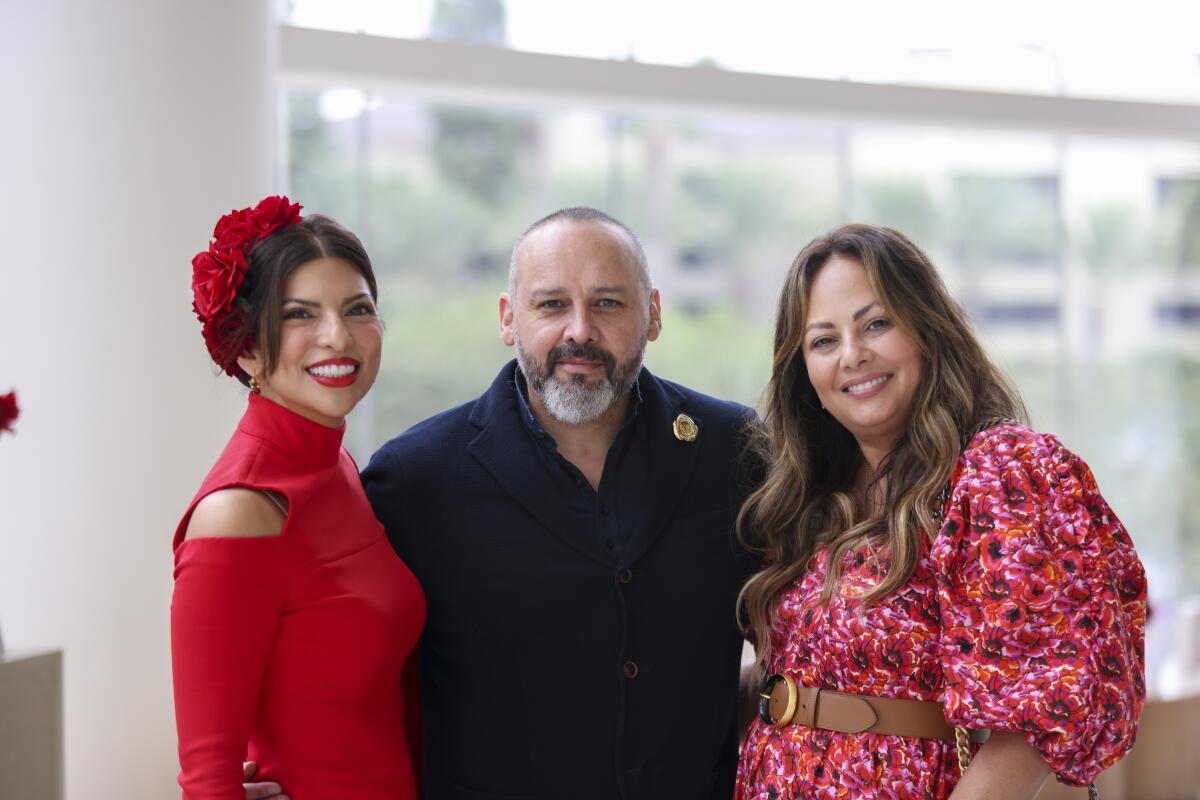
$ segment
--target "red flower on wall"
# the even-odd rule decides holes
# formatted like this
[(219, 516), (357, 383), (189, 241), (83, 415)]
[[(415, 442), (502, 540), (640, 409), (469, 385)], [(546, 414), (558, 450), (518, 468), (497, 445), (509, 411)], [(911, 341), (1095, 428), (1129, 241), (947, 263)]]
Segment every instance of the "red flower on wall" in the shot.
[(15, 390), (0, 396), (0, 432), (13, 432), (12, 423), (16, 421), (19, 415), (19, 409), (17, 402)]

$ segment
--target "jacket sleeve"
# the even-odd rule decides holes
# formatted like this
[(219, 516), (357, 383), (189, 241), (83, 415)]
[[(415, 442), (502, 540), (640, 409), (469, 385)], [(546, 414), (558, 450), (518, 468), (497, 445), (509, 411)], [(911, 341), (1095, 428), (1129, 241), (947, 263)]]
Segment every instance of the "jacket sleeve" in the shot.
[(171, 638), (174, 690), (181, 770), (179, 781), (187, 800), (244, 800), (242, 764), (254, 724), (260, 690), (286, 594), (287, 576), (282, 536), (255, 538), (201, 538), (183, 541), (176, 550), (175, 584), (171, 608)]

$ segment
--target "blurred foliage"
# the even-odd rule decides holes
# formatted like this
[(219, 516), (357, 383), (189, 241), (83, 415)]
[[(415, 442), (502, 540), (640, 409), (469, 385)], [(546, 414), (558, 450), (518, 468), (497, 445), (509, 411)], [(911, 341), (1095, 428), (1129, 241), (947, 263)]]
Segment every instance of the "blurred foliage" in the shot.
[[(448, 185), (463, 190), (490, 209), (498, 208), (527, 192), (529, 187), (523, 178), (529, 171), (522, 162), (528, 157), (536, 143), (537, 123), (527, 115), (472, 107), (438, 105), (431, 108), (436, 132), (432, 142), (433, 160)], [(506, 37), (506, 19), (502, 0), (435, 0), (430, 28), (432, 38), (504, 46)], [(486, 259), (495, 255), (485, 250), (477, 256)]]
[(462, 41), (503, 46), (506, 40), (506, 14), (503, 0), (435, 0), (432, 11), (429, 36), (433, 39)]
[(371, 255), (378, 271), (404, 275), (416, 274), (456, 282), (464, 273), (479, 270), (478, 255), (494, 249), (492, 218), (488, 208), (454, 185), (436, 185), (401, 174), (382, 173), (373, 177), (371, 189), (372, 200), (369, 229), (381, 232), (372, 242)]
[[(770, 369), (771, 324), (778, 282), (800, 246), (841, 220), (837, 173), (816, 159), (729, 151), (700, 124), (609, 113), (590, 133), (594, 156), (555, 162), (561, 144), (548, 140), (552, 116), (408, 102), (390, 117), (327, 122), (320, 117), (318, 93), (289, 92), (289, 192), (312, 211), (328, 212), (362, 235), (377, 269), (387, 330), (383, 367), (377, 385), (354, 422), (353, 452), (362, 460), (379, 444), (418, 420), (479, 395), (513, 353), (498, 340), (497, 294), (503, 290), (512, 241), (531, 221), (558, 207), (589, 204), (613, 213), (643, 235), (657, 275), (665, 277), (663, 335), (648, 346), (646, 363), (655, 373), (716, 396), (757, 406)], [(1062, 364), (1059, 327), (1012, 323), (984, 331), (1031, 407), (1035, 428), (1054, 431), (1093, 466), (1104, 490), (1156, 573), (1169, 575), (1179, 589), (1200, 589), (1200, 436), (1193, 398), (1200, 398), (1200, 360), (1169, 342), (1150, 354), (1121, 355), (1111, 363)], [(958, 174), (937, 185), (913, 177), (865, 177), (852, 181), (845, 209), (853, 219), (897, 227), (948, 264), (972, 274), (1004, 277), (1007, 269), (1055, 264), (1067, 242), (1104, 286), (1157, 262), (1183, 270), (1200, 268), (1200, 181), (1176, 180), (1162, 187), (1164, 214), (1147, 222), (1126, 205), (1095, 205), (1068, 231), (1058, 231), (1058, 185), (1054, 178)], [(1009, 333), (1024, 343), (1004, 353)]]
[[(343, 148), (333, 141), (329, 126), (319, 113), (319, 92), (289, 92), (288, 97), (288, 126), (289, 190), (291, 197), (310, 209), (333, 215), (346, 221), (351, 210), (354, 187), (351, 165), (346, 158)], [(309, 208), (314, 202), (320, 205)]]
[(499, 341), (497, 300), (501, 283), (472, 285), (440, 284), (394, 276), (381, 289), (381, 310), (387, 326), (383, 364), (374, 394), (378, 444), (409, 425), (445, 409), (477, 397), (489, 385), (501, 366), (514, 355)]
[(1163, 210), (1163, 255), (1165, 262), (1178, 271), (1200, 271), (1200, 177), (1159, 181)]
[[(605, 210), (625, 222), (634, 230), (644, 230), (634, 220), (643, 216), (631, 210), (622, 211), (616, 208), (611, 189), (611, 175), (592, 170), (585, 171), (580, 170), (552, 175), (545, 194), (546, 200), (539, 210), (548, 213), (556, 209), (574, 206), (587, 206)], [(532, 223), (534, 219), (527, 219), (526, 225)]]
[(663, 331), (658, 341), (648, 344), (645, 364), (653, 373), (710, 395), (757, 407), (770, 372), (771, 360), (771, 327), (767, 319), (751, 319), (731, 304), (712, 305), (700, 313), (686, 313), (667, 304), (663, 311)]
[(971, 267), (990, 264), (1027, 265), (1053, 264), (1056, 259), (1057, 179), (1052, 177), (1014, 178), (985, 175), (960, 175), (953, 178), (948, 220), (948, 234), (951, 251), (961, 263)]
[(469, 108), (438, 106), (433, 111), (436, 129), (433, 151), (434, 162), (448, 184), (464, 190), (489, 207), (496, 208), (529, 190), (522, 162), (528, 158), (536, 141), (536, 123), (524, 115)]
[(1077, 234), (1080, 254), (1084, 261), (1097, 272), (1108, 274), (1118, 274), (1134, 266), (1141, 266), (1149, 260), (1150, 245), (1145, 234), (1145, 226), (1138, 218), (1136, 210), (1126, 205), (1108, 204), (1089, 208), (1081, 230)]
[(689, 168), (679, 176), (677, 192), (669, 210), (672, 238), (684, 263), (697, 268), (706, 264), (726, 265), (740, 263), (747, 248), (764, 239), (776, 237), (782, 232), (791, 240), (798, 232), (814, 230), (831, 219), (831, 212), (823, 215), (808, 206), (796, 194), (797, 183), (788, 175), (778, 171), (718, 162), (715, 166)]
[[(1196, 399), (1200, 397), (1200, 364), (1194, 359), (1177, 359), (1175, 368), (1176, 380), (1172, 388), (1173, 416), (1176, 430), (1166, 432), (1167, 436), (1177, 437), (1181, 463), (1171, 474), (1163, 475), (1164, 481), (1174, 480), (1178, 486), (1178, 496), (1181, 500), (1174, 537), (1164, 542), (1163, 552), (1174, 554), (1178, 544), (1178, 554), (1173, 556), (1178, 564), (1184, 565), (1181, 575), (1184, 585), (1180, 594), (1200, 594), (1200, 549), (1200, 473), (1200, 414), (1196, 413)], [(1176, 515), (1155, 508), (1156, 516), (1147, 519), (1170, 519)]]
[[(1200, 538), (1194, 534), (1200, 530), (1200, 421), (1194, 411), (1194, 398), (1200, 397), (1200, 364), (1176, 352), (1161, 350), (1142, 354), (1136, 361), (1112, 364), (1095, 364), (1072, 375), (1074, 386), (1091, 388), (1074, 395), (1070, 413), (1087, 424), (1073, 426), (1071, 438), (1064, 436), (1064, 444), (1084, 457), (1092, 468), (1106, 499), (1127, 527), (1153, 577), (1166, 577), (1169, 584), (1154, 586), (1155, 592), (1173, 595), (1200, 592)], [(1178, 569), (1180, 565), (1192, 565), (1193, 569)]]
[(854, 185), (852, 202), (853, 218), (893, 228), (902, 232), (916, 243), (925, 243), (923, 247), (932, 247), (941, 238), (943, 222), (942, 216), (927, 185), (916, 178), (863, 179)]

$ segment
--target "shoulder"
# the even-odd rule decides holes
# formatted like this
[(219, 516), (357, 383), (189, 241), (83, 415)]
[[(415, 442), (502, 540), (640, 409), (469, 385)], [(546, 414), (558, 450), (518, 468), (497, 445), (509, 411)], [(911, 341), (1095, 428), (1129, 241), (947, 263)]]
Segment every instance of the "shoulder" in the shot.
[(1013, 459), (1034, 458), (1062, 449), (1062, 444), (1054, 435), (1035, 431), (1023, 424), (1012, 422), (1008, 422), (980, 431), (970, 440), (964, 452), (968, 454), (988, 455), (996, 457)]
[(973, 437), (964, 450), (962, 458), (968, 468), (986, 471), (996, 471), (1029, 470), (1063, 461), (1078, 461), (1078, 457), (1066, 448), (1058, 438), (1052, 434), (1035, 431), (1020, 423), (1006, 423), (981, 431)]
[(183, 539), (208, 538), (249, 538), (275, 536), (282, 534), (285, 518), (282, 509), (262, 491), (241, 487), (229, 487), (207, 494), (197, 502), (187, 522)]
[(371, 457), (361, 476), (369, 491), (372, 485), (378, 483), (388, 483), (400, 478), (402, 474), (421, 475), (431, 471), (438, 472), (441, 465), (457, 464), (467, 451), (467, 444), (480, 432), (470, 420), (478, 401), (472, 401), (427, 418), (384, 443)]
[(962, 476), (978, 487), (990, 485), (1005, 489), (1011, 494), (1014, 489), (1040, 494), (1096, 492), (1095, 479), (1086, 463), (1052, 434), (1038, 432), (1018, 423), (1006, 423), (977, 433), (962, 454)]
[(738, 427), (745, 425), (757, 418), (754, 410), (739, 403), (714, 397), (674, 382), (650, 375), (652, 380), (657, 381), (668, 395), (677, 395), (681, 406), (685, 411), (692, 412), (706, 423), (723, 423)]
[(462, 435), (473, 429), (470, 418), (477, 401), (471, 401), (432, 416), (416, 424), (384, 443), (370, 460), (373, 464), (377, 458), (395, 458), (445, 447), (447, 436)]

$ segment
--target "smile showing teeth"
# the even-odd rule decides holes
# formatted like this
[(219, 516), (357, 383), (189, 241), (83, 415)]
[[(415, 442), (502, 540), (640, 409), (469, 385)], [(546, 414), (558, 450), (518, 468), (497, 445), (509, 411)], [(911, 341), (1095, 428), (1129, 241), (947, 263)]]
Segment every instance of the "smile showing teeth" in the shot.
[(307, 372), (312, 375), (319, 377), (330, 378), (336, 378), (348, 376), (357, 370), (357, 366), (350, 364), (331, 364), (327, 365), (321, 365), (308, 368)]
[(858, 394), (866, 392), (890, 380), (891, 375), (884, 375), (873, 379), (846, 387), (843, 391), (850, 394)]

